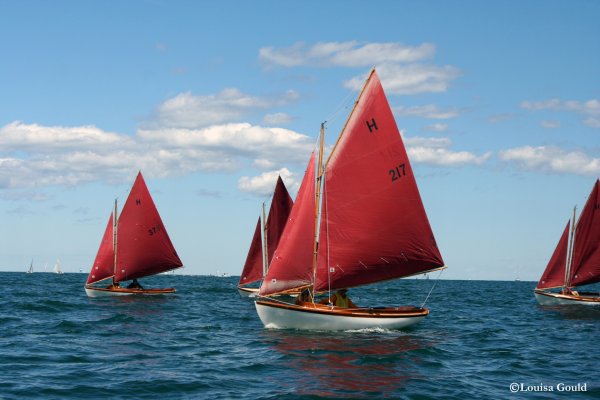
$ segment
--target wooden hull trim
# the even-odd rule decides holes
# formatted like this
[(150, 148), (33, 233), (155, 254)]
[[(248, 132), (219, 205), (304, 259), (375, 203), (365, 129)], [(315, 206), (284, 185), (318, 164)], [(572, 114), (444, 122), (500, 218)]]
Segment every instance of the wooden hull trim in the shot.
[(535, 289), (534, 292), (536, 299), (540, 305), (579, 305), (600, 306), (600, 296), (588, 296), (564, 294), (546, 291), (545, 290)]
[(251, 288), (239, 286), (237, 288), (239, 293), (241, 297), (254, 297), (258, 296), (259, 288)]
[(402, 329), (417, 323), (430, 313), (427, 309), (414, 307), (362, 308), (350, 309), (333, 307), (310, 303), (306, 303), (301, 306), (261, 299), (255, 301), (258, 315), (266, 328), (287, 329), (316, 330), (337, 331), (377, 328), (388, 329)]
[(100, 297), (119, 296), (142, 295), (162, 295), (175, 293), (177, 289), (171, 288), (145, 289), (112, 288), (102, 288), (88, 285), (84, 287), (88, 297)]
[[(251, 288), (240, 286), (237, 287), (239, 293), (241, 297), (259, 297), (259, 288)], [(272, 296), (275, 297), (293, 297), (291, 298), (297, 297), (301, 292), (296, 290), (290, 290), (292, 291), (283, 292)]]

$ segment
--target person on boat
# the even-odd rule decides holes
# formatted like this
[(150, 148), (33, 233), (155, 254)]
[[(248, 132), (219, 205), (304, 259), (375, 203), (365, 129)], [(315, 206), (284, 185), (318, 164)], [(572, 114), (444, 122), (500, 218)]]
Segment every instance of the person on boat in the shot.
[(322, 300), (319, 304), (325, 304), (332, 305), (336, 307), (345, 308), (358, 308), (347, 295), (347, 289), (343, 288), (336, 291), (330, 298)]
[(562, 289), (562, 294), (564, 295), (579, 296), (579, 294), (577, 291), (570, 289), (572, 288), (566, 287)]
[(119, 282), (114, 282), (110, 284), (107, 287), (107, 289), (116, 289), (120, 288)]
[(129, 289), (143, 289), (143, 288), (139, 283), (135, 277), (132, 282), (126, 287)]
[(305, 303), (310, 302), (310, 293), (309, 289), (304, 289), (297, 297), (295, 301), (295, 304), (298, 305), (302, 305)]

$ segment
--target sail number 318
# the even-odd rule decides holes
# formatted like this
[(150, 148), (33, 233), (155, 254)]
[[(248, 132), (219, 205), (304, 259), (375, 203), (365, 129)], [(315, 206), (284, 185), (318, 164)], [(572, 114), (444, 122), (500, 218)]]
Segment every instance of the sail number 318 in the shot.
[(397, 180), (401, 178), (406, 175), (405, 170), (405, 165), (404, 163), (399, 165), (394, 168), (389, 170), (389, 175), (391, 176), (391, 180), (392, 182)]

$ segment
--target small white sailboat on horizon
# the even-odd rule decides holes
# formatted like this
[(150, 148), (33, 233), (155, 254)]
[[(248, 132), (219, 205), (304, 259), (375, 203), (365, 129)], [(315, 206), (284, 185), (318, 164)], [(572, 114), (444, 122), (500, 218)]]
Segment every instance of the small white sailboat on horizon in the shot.
[(56, 274), (63, 274), (63, 272), (61, 268), (61, 264), (59, 259), (57, 259), (57, 261), (54, 266), (53, 268), (53, 272)]
[(568, 221), (555, 250), (539, 282), (534, 291), (535, 297), (540, 305), (581, 305), (600, 306), (600, 293), (579, 291), (576, 287), (600, 282), (600, 179), (597, 179), (576, 224), (576, 207), (573, 213), (573, 219)]
[(33, 267), (33, 259), (32, 259), (29, 267), (27, 271), (28, 274), (32, 274), (34, 272)]
[[(427, 273), (445, 268), (424, 208), (406, 150), (377, 74), (373, 68), (327, 161), (323, 164), (324, 123), (322, 124), (317, 157), (312, 153), (288, 221), (255, 303), (258, 314), (265, 327), (312, 330), (348, 330), (370, 328), (398, 329), (413, 325), (428, 315), (429, 309), (415, 306), (346, 308), (314, 302), (315, 294)], [(294, 305), (273, 297), (307, 288), (313, 296), (311, 300)]]

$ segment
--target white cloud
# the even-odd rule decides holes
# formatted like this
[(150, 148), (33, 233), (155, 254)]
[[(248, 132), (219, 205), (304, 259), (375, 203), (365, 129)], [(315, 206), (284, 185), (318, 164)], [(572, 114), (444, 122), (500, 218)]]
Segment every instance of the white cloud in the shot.
[(555, 146), (539, 146), (537, 147), (527, 146), (500, 151), (499, 155), (501, 160), (515, 163), (518, 167), (526, 170), (553, 173), (563, 173), (581, 175), (591, 175), (595, 176), (600, 175), (600, 158), (594, 158), (580, 151), (567, 151)]
[(20, 121), (15, 121), (0, 128), (0, 148), (4, 151), (18, 150), (23, 151), (34, 149), (39, 152), (62, 151), (68, 149), (75, 149), (83, 147), (103, 148), (106, 149), (130, 147), (134, 142), (126, 136), (104, 131), (93, 126), (68, 127), (56, 126), (43, 126), (36, 124), (26, 124)]
[(427, 138), (415, 136), (416, 137), (404, 137), (403, 135), (403, 139), (406, 146), (411, 147), (419, 147), (442, 148), (447, 148), (452, 145), (452, 141), (448, 138)]
[(156, 129), (152, 130), (140, 129), (137, 136), (147, 142), (154, 143), (162, 148), (169, 147), (184, 149), (192, 149), (196, 148), (214, 151), (222, 150), (232, 155), (249, 157), (253, 159), (258, 157), (273, 160), (293, 160), (304, 161), (304, 159), (298, 160), (301, 155), (309, 154), (314, 145), (314, 140), (308, 136), (283, 128), (254, 126), (248, 123), (232, 123), (221, 125), (216, 125), (201, 129)]
[(221, 123), (234, 121), (239, 119), (247, 113), (256, 110), (262, 110), (285, 105), (297, 100), (300, 96), (297, 92), (290, 90), (276, 98), (264, 98), (247, 95), (234, 88), (230, 88), (215, 94), (200, 96), (194, 95), (190, 92), (185, 92), (167, 100), (157, 108), (156, 122), (158, 126), (177, 128), (199, 128)]
[(487, 161), (491, 156), (491, 151), (479, 156), (466, 151), (454, 152), (444, 148), (412, 147), (408, 147), (407, 152), (411, 160), (418, 163), (446, 166), (459, 166), (471, 164), (480, 165)]
[(275, 163), (269, 160), (265, 159), (257, 159), (253, 161), (252, 166), (253, 166), (260, 169), (270, 169), (274, 167), (275, 165)]
[(263, 121), (266, 125), (285, 125), (290, 123), (293, 119), (292, 117), (285, 113), (276, 113), (272, 114), (268, 114), (264, 116)]
[[(422, 93), (427, 93), (444, 92), (448, 89), (450, 82), (460, 76), (461, 72), (457, 68), (450, 66), (445, 66), (441, 67), (433, 65), (415, 64), (406, 65), (385, 64), (378, 66), (377, 70), (385, 90), (389, 93), (400, 95), (410, 95)], [(352, 90), (359, 91), (363, 86), (365, 78), (364, 74), (353, 78), (345, 82), (344, 86)]]
[(284, 168), (274, 171), (265, 172), (260, 175), (252, 177), (244, 176), (238, 180), (238, 189), (245, 192), (255, 194), (261, 196), (268, 196), (273, 194), (273, 193), (278, 176), (281, 176), (290, 193), (295, 193), (298, 189), (299, 183), (295, 175), (286, 168)]
[(521, 102), (521, 108), (531, 111), (540, 111), (545, 110), (558, 111), (575, 112), (584, 115), (584, 124), (593, 128), (600, 128), (600, 100), (593, 99), (583, 102), (572, 100), (564, 101), (556, 98), (542, 101), (525, 101)]
[(420, 117), (430, 119), (448, 119), (453, 118), (459, 115), (459, 111), (453, 108), (445, 110), (439, 109), (436, 105), (430, 104), (429, 105), (415, 106), (406, 107), (402, 106), (397, 107), (393, 109), (394, 115), (402, 117)]
[(407, 46), (400, 43), (389, 42), (385, 43), (360, 43), (356, 41), (346, 42), (321, 42), (311, 46), (299, 42), (290, 47), (277, 49), (273, 47), (264, 47), (259, 50), (259, 59), (268, 66), (274, 65), (286, 67), (295, 67), (304, 65), (321, 66), (367, 67), (388, 62), (401, 63), (410, 63), (433, 58), (435, 51), (435, 46), (426, 42), (418, 46)]
[(555, 129), (560, 127), (560, 123), (561, 122), (557, 121), (543, 120), (545, 121), (541, 121), (540, 124), (543, 128), (550, 129)]
[(442, 166), (449, 166), (480, 165), (484, 163), (491, 157), (492, 153), (488, 152), (478, 156), (470, 152), (464, 151), (455, 152), (450, 149), (452, 142), (449, 138), (406, 137), (404, 134), (402, 134), (404, 142), (407, 148), (407, 152), (410, 158), (411, 162)]
[(441, 132), (445, 131), (448, 129), (448, 125), (446, 124), (441, 123), (438, 123), (434, 124), (428, 125), (424, 127), (424, 130), (428, 131)]
[(0, 188), (31, 188), (52, 185), (72, 186), (82, 183), (102, 180), (112, 182), (121, 182), (131, 178), (131, 171), (141, 169), (149, 176), (170, 176), (199, 171), (234, 171), (244, 165), (252, 162), (265, 168), (295, 162), (303, 163), (314, 146), (312, 138), (287, 129), (255, 126), (246, 123), (217, 125), (202, 129), (142, 129), (133, 137), (106, 132), (94, 127), (47, 127), (14, 122), (0, 128)]

